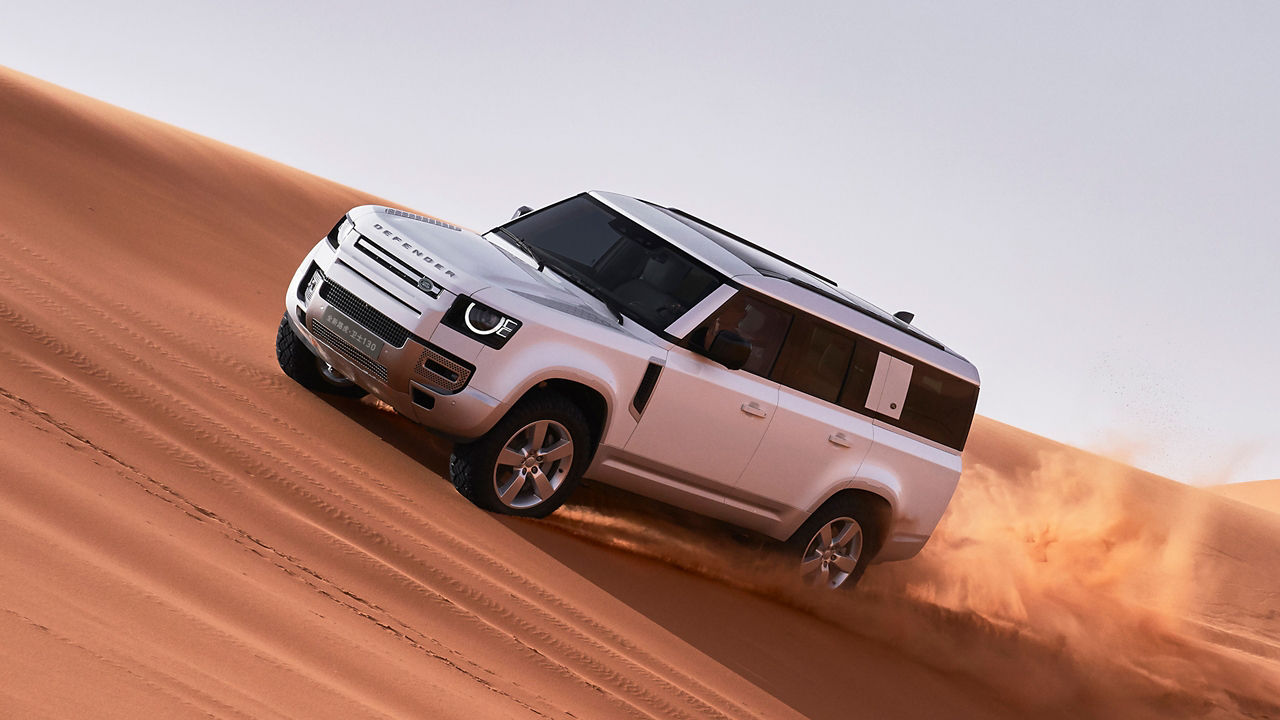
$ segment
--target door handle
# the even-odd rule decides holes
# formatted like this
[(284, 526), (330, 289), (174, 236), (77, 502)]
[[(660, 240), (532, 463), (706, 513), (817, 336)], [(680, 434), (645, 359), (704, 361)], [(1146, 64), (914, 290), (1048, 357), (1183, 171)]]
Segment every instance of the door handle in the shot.
[(851, 447), (851, 441), (842, 433), (838, 432), (830, 435), (828, 439), (832, 444), (848, 448)]
[(767, 411), (754, 402), (748, 402), (742, 404), (740, 409), (745, 413), (753, 416), (763, 418), (767, 416)]

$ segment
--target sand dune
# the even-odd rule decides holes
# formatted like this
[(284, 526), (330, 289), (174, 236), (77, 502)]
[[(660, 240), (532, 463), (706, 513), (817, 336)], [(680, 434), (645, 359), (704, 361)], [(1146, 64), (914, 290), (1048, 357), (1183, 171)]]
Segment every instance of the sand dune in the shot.
[(1242, 502), (1275, 513), (1280, 513), (1280, 479), (1236, 483), (1214, 486), (1207, 489), (1218, 495)]
[(0, 428), (0, 705), (2, 717), (793, 717), (1280, 716), (1280, 582), (1273, 561), (1280, 549), (1280, 517), (984, 420), (976, 426), (959, 492), (937, 535), (917, 561), (875, 567), (857, 593), (837, 597), (801, 592), (769, 558), (715, 526), (595, 485), (545, 523), (496, 518), (467, 504), (439, 477), (449, 446), (374, 403), (319, 399), (280, 374), (271, 350), (284, 285), (300, 257), (342, 211), (371, 197), (7, 70), (0, 70)]

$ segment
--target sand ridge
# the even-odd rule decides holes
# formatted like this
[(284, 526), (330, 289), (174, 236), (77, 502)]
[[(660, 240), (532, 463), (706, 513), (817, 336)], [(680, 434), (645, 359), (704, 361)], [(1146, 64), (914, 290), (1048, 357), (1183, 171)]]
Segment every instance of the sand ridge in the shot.
[(1242, 502), (1271, 512), (1280, 514), (1280, 479), (1235, 483), (1213, 486), (1208, 489), (1218, 495)]
[(0, 70), (0, 417), (9, 442), (0, 446), (0, 716), (543, 717), (879, 717), (1280, 716), (1280, 585), (1271, 563), (1280, 542), (1276, 516), (982, 419), (976, 425), (960, 489), (936, 536), (916, 561), (875, 567), (857, 594), (835, 598), (797, 591), (769, 561), (720, 530), (625, 495), (594, 487), (543, 524), (497, 518), (471, 507), (440, 477), (449, 446), (375, 403), (318, 398), (289, 381), (274, 364), (272, 341), (288, 279), (300, 258), (340, 213), (370, 196), (7, 70)]
[[(150, 702), (171, 712), (318, 717), (392, 716), (765, 717), (789, 715), (788, 709), (527, 545), (409, 458), (279, 374), (270, 351), (284, 285), (298, 257), (339, 213), (367, 196), (7, 71), (1, 76), (0, 207), (0, 383), (10, 424), (31, 441), (7, 445), (2, 458), (11, 547), (2, 601), (9, 623), (24, 627), (31, 651), (70, 644), (131, 679), (131, 700), (106, 706), (122, 716)], [(10, 694), (22, 706), (65, 717), (92, 703), (104, 688), (88, 682), (71, 693), (31, 692), (46, 675), (73, 690), (61, 663), (27, 665), (10, 644)], [(86, 586), (96, 590), (94, 614), (79, 605)]]

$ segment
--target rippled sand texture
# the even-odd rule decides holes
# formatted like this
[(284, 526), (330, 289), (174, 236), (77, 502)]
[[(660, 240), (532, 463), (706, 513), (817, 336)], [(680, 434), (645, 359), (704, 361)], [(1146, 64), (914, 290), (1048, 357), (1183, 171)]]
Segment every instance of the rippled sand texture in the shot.
[(960, 489), (935, 538), (916, 561), (874, 567), (857, 593), (831, 596), (806, 592), (765, 554), (715, 525), (593, 485), (546, 522), (496, 518), (468, 505), (441, 477), (449, 445), (374, 403), (319, 398), (292, 383), (276, 367), (272, 346), (288, 279), (302, 256), (342, 211), (373, 197), (0, 68), (0, 531), (0, 717), (651, 717), (1280, 717), (1280, 515), (1158, 478), (984, 419), (976, 424)]
[[(541, 717), (793, 717), (780, 703), (568, 570), (469, 504), (420, 462), (284, 377), (274, 364), (273, 339), (291, 269), (340, 213), (368, 196), (4, 70), (0, 82), (0, 456), (0, 716), (9, 717)], [(387, 413), (350, 403), (376, 417)]]

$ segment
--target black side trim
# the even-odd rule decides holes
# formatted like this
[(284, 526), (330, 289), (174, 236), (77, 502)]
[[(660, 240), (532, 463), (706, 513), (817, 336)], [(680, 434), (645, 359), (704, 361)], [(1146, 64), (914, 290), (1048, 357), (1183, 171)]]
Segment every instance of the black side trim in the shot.
[(655, 362), (650, 362), (632, 400), (632, 407), (638, 414), (642, 414), (652, 394), (661, 373), (663, 366)]

